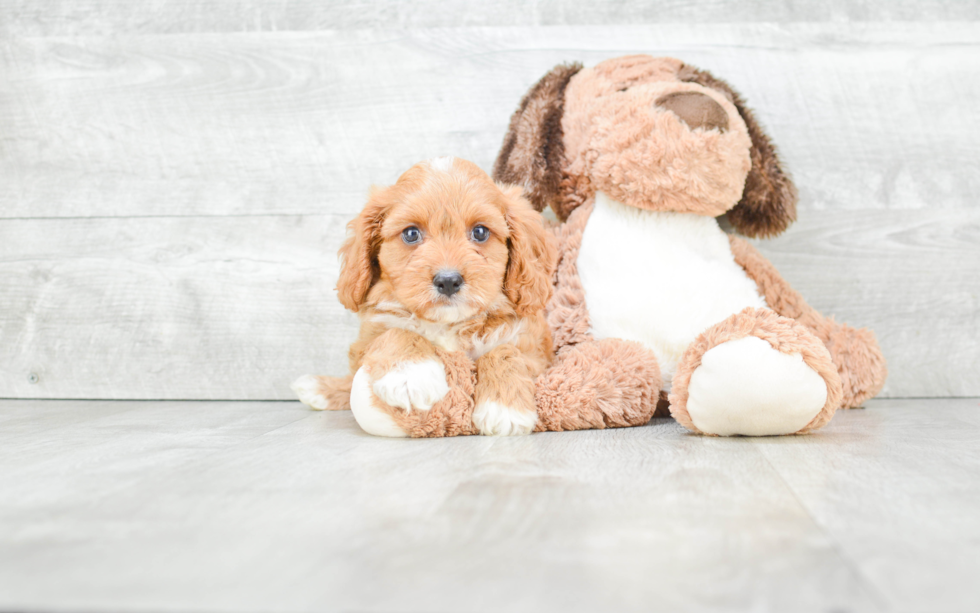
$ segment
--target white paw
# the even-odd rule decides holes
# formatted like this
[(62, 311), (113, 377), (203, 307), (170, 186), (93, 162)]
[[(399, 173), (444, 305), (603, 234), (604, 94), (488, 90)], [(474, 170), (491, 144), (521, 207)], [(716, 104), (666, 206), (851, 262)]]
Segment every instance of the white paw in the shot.
[(694, 424), (702, 432), (727, 436), (734, 435), (767, 436), (793, 433), (803, 429), (819, 412), (827, 400), (827, 388), (822, 378), (804, 362), (800, 354), (785, 354), (775, 350), (767, 341), (750, 336), (715, 346), (702, 356), (701, 365), (693, 372), (689, 383), (687, 409)]
[(388, 405), (401, 408), (407, 411), (416, 410), (427, 411), (450, 391), (446, 381), (446, 373), (443, 364), (436, 360), (429, 359), (421, 362), (406, 362), (398, 365), (373, 383), (373, 389), (376, 395)]
[(375, 436), (392, 437), (406, 437), (407, 433), (397, 425), (391, 415), (375, 405), (370, 376), (362, 366), (356, 373), (352, 382), (350, 404), (352, 412), (359, 426), (366, 432)]
[(329, 403), (326, 397), (319, 393), (320, 388), (317, 377), (313, 375), (304, 375), (296, 380), (291, 384), (291, 388), (301, 402), (314, 409), (321, 410), (325, 410), (329, 408)]
[(529, 434), (533, 429), (537, 420), (536, 413), (512, 408), (496, 402), (483, 401), (474, 410), (472, 418), (474, 426), (484, 435), (493, 436), (504, 436)]

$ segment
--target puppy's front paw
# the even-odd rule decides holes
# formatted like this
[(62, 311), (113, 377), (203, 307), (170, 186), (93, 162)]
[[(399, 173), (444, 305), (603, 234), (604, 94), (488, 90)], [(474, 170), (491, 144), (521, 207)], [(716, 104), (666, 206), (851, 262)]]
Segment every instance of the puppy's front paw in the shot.
[(437, 360), (430, 359), (420, 362), (403, 362), (375, 381), (372, 386), (375, 393), (386, 404), (409, 411), (413, 409), (427, 411), (449, 392), (444, 365)]
[(291, 384), (291, 388), (297, 396), (300, 401), (310, 407), (317, 410), (327, 410), (329, 407), (329, 401), (321, 392), (320, 384), (317, 377), (313, 375), (304, 375), (296, 380)]
[(472, 418), (474, 426), (484, 435), (493, 436), (505, 436), (529, 434), (536, 424), (537, 416), (535, 412), (513, 408), (494, 401), (483, 401), (474, 410)]

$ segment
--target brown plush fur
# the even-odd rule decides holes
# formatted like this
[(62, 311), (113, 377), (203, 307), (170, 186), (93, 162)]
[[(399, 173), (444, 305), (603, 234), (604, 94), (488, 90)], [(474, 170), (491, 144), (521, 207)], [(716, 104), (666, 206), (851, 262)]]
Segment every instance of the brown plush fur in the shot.
[[(795, 220), (797, 195), (795, 187), (779, 161), (775, 149), (740, 96), (724, 81), (673, 58), (655, 58), (639, 55), (611, 59), (585, 71), (591, 76), (581, 80), (591, 82), (590, 93), (608, 98), (617, 93), (629, 94), (629, 87), (656, 82), (675, 82), (700, 86), (690, 91), (710, 96), (707, 91), (720, 93), (729, 105), (720, 105), (727, 110), (733, 105), (751, 141), (750, 167), (738, 205), (726, 214), (738, 232), (751, 237), (769, 237), (781, 233)], [(576, 156), (566, 154), (565, 126), (570, 123), (561, 116), (575, 92), (574, 77), (583, 71), (580, 65), (556, 67), (528, 92), (512, 119), (493, 172), (495, 180), (522, 185), (538, 211), (550, 205), (560, 220), (565, 221), (573, 210), (590, 200), (596, 189), (589, 175), (568, 167)], [(642, 160), (642, 151), (636, 154)]]
[(564, 430), (631, 426), (646, 423), (656, 412), (659, 400), (660, 372), (655, 355), (639, 343), (614, 339), (594, 340), (591, 334), (587, 307), (577, 268), (578, 252), (592, 205), (588, 203), (572, 212), (567, 222), (555, 227), (558, 244), (558, 261), (555, 273), (555, 289), (546, 311), (555, 346), (561, 347), (551, 368), (537, 379), (538, 430)]
[[(659, 372), (655, 355), (639, 346), (603, 352), (597, 348), (608, 340), (593, 340), (584, 290), (578, 275), (577, 258), (597, 189), (620, 201), (639, 208), (728, 216), (736, 231), (749, 236), (774, 236), (795, 220), (796, 190), (765, 133), (739, 95), (723, 81), (675, 59), (629, 56), (609, 60), (589, 69), (558, 67), (530, 91), (513, 119), (495, 170), (496, 179), (517, 182), (534, 194), (535, 207), (551, 206), (563, 224), (553, 230), (559, 242), (554, 294), (546, 311), (558, 354), (555, 365), (538, 379), (539, 428), (601, 427), (608, 422), (592, 409), (594, 397), (625, 398), (625, 390), (599, 392), (590, 386), (598, 372)], [(839, 324), (813, 310), (746, 241), (732, 237), (733, 258), (755, 282), (771, 309), (740, 313), (708, 329), (689, 348), (674, 378), (670, 408), (681, 423), (696, 430), (686, 412), (686, 385), (702, 354), (714, 344), (756, 333), (780, 351), (799, 352), (828, 385), (828, 403), (803, 431), (810, 431), (824, 425), (838, 406), (856, 406), (880, 391), (886, 376), (885, 363), (872, 332)], [(637, 383), (644, 417), (656, 407), (666, 408), (668, 399), (647, 390), (647, 384)], [(631, 410), (606, 401), (601, 415), (627, 414)], [(565, 406), (560, 418), (548, 423), (541, 413)], [(614, 375), (605, 375), (608, 382), (625, 383)], [(555, 129), (555, 115), (562, 113), (560, 130)], [(579, 405), (580, 415), (568, 410)], [(556, 151), (564, 156), (556, 164)]]
[[(551, 367), (532, 346), (502, 345), (473, 360), (466, 352), (419, 346), (409, 337), (390, 334), (397, 347), (373, 342), (392, 331), (363, 314), (362, 338), (350, 348), (352, 372), (363, 362), (382, 373), (392, 353), (408, 360), (434, 356), (444, 364), (451, 392), (427, 412), (385, 409), (412, 437), (476, 433), (471, 423), (475, 401), (491, 399), (519, 407), (537, 406), (537, 431), (634, 426), (646, 423), (656, 411), (669, 409), (678, 422), (698, 433), (687, 410), (689, 382), (704, 353), (716, 345), (753, 335), (786, 354), (799, 354), (828, 386), (825, 406), (800, 432), (809, 432), (826, 424), (839, 406), (856, 406), (880, 390), (888, 373), (872, 332), (835, 323), (812, 309), (749, 243), (732, 236), (731, 252), (771, 308), (744, 310), (706, 329), (687, 348), (675, 373), (669, 398), (661, 390), (661, 373), (654, 353), (639, 343), (615, 339), (594, 340), (577, 260), (596, 190), (637, 208), (714, 215), (727, 214), (736, 230), (749, 236), (770, 236), (783, 231), (795, 218), (796, 192), (773, 147), (737, 93), (720, 80), (674, 59), (632, 56), (610, 60), (588, 70), (577, 65), (556, 67), (532, 88), (513, 117), (494, 170), (496, 180), (521, 185), (536, 209), (551, 206), (563, 224), (552, 229), (557, 243), (557, 267), (545, 269), (556, 287), (545, 309), (557, 353)], [(354, 238), (345, 248), (345, 261), (358, 261), (360, 268), (337, 286), (346, 305), (354, 310), (379, 309), (396, 294), (388, 282), (378, 240)], [(543, 315), (531, 316), (544, 302), (540, 272), (508, 262), (506, 274), (511, 290), (502, 290), (511, 307), (456, 332), (459, 339), (471, 338), (481, 330), (506, 324), (493, 318), (523, 317), (532, 323), (529, 338), (542, 338)], [(353, 227), (355, 231), (382, 232), (385, 214), (369, 207)], [(541, 243), (510, 251), (528, 262), (546, 262), (547, 254)], [(349, 380), (321, 380), (321, 385), (333, 398), (349, 391)], [(529, 293), (526, 310), (518, 304)]]
[(768, 305), (779, 314), (793, 319), (805, 326), (827, 345), (843, 385), (842, 407), (847, 408), (857, 407), (880, 392), (887, 377), (887, 366), (873, 332), (864, 328), (856, 329), (824, 316), (808, 305), (801, 295), (784, 280), (772, 264), (745, 240), (734, 236), (730, 236), (732, 251), (736, 261), (757, 284)]
[(772, 310), (747, 308), (701, 333), (685, 352), (674, 376), (672, 389), (669, 398), (671, 413), (678, 422), (695, 432), (702, 433), (694, 424), (687, 410), (688, 388), (692, 374), (701, 363), (701, 358), (709, 349), (726, 342), (740, 339), (751, 335), (766, 341), (776, 350), (788, 354), (801, 354), (804, 362), (814, 370), (824, 381), (827, 387), (827, 399), (821, 411), (802, 429), (797, 434), (805, 433), (823, 426), (830, 420), (841, 402), (842, 394), (841, 379), (825, 345), (801, 323), (786, 317), (782, 317)]
[[(601, 190), (620, 202), (642, 209), (690, 212), (714, 216), (724, 214), (742, 193), (745, 179), (750, 167), (750, 141), (746, 126), (735, 107), (724, 95), (710, 88), (678, 81), (677, 72), (681, 65), (676, 59), (633, 56), (609, 61), (580, 71), (566, 87), (562, 127), (565, 140), (565, 173), (573, 177), (587, 177), (590, 190)], [(671, 109), (658, 106), (657, 101), (664, 100), (670, 103), (679, 96), (705, 101), (700, 105), (723, 114), (727, 130), (694, 128)], [(685, 107), (683, 114), (697, 124), (696, 110)]]
[(685, 64), (678, 70), (678, 77), (681, 81), (698, 84), (723, 93), (737, 109), (748, 130), (752, 143), (751, 152), (751, 168), (745, 182), (744, 192), (737, 205), (727, 213), (728, 219), (740, 233), (750, 237), (770, 237), (782, 233), (796, 218), (797, 191), (787, 173), (783, 170), (774, 146), (758, 124), (753, 115), (739, 95), (725, 82), (706, 72)]
[(503, 145), (494, 165), (493, 174), (495, 180), (524, 187), (525, 195), (538, 211), (544, 210), (557, 196), (562, 178), (561, 168), (564, 152), (561, 118), (563, 114), (564, 91), (569, 81), (581, 68), (581, 64), (558, 65), (534, 85), (524, 97), (512, 117)]
[(552, 431), (637, 426), (648, 422), (656, 409), (661, 381), (659, 369), (649, 350), (638, 343), (616, 339), (604, 339), (599, 341), (590, 341), (567, 347), (558, 353), (554, 365), (538, 378), (536, 397), (538, 408), (538, 420), (537, 431)]
[(585, 296), (578, 273), (577, 260), (584, 230), (592, 205), (588, 204), (573, 212), (567, 222), (555, 228), (558, 241), (558, 259), (555, 276), (555, 289), (546, 311), (548, 324), (552, 332), (553, 342), (557, 348), (576, 344), (591, 340), (589, 317), (585, 302)]

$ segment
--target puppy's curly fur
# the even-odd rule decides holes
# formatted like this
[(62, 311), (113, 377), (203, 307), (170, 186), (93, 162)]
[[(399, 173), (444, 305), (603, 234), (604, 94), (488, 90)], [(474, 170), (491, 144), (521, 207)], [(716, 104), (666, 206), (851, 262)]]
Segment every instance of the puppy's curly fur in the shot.
[[(475, 430), (485, 434), (516, 434), (530, 432), (535, 425), (534, 381), (552, 362), (552, 340), (542, 311), (550, 298), (557, 249), (541, 218), (516, 187), (497, 185), (473, 163), (455, 158), (440, 158), (417, 164), (403, 174), (393, 186), (374, 190), (360, 215), (349, 224), (349, 237), (340, 251), (342, 266), (337, 287), (339, 301), (361, 318), (360, 335), (349, 349), (350, 375), (342, 378), (304, 376), (293, 385), (303, 401), (317, 409), (349, 409), (353, 376), (363, 368), (373, 383), (373, 405), (388, 416), (399, 431), (432, 437), (433, 431), (413, 432), (420, 425), (412, 410), (428, 411), (448, 393), (445, 380), (425, 382), (427, 378), (440, 379), (447, 353), (461, 353), (473, 362), (475, 382), (470, 408)], [(462, 277), (459, 289), (448, 295), (438, 290), (436, 276), (447, 271)], [(446, 434), (468, 434), (466, 428)]]

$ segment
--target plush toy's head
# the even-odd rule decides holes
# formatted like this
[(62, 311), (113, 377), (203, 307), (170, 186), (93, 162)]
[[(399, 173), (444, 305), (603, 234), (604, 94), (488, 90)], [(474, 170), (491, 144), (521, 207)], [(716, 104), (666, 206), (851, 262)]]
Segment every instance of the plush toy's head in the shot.
[(796, 189), (782, 169), (771, 144), (739, 97), (727, 84), (678, 60), (638, 55), (611, 59), (585, 70), (579, 65), (557, 66), (530, 90), (515, 113), (494, 169), (494, 179), (523, 186), (530, 200), (540, 210), (550, 205), (561, 220), (600, 191), (626, 204), (648, 210), (688, 212), (715, 217), (726, 213), (736, 230), (749, 236), (770, 236), (782, 232), (795, 218)]

